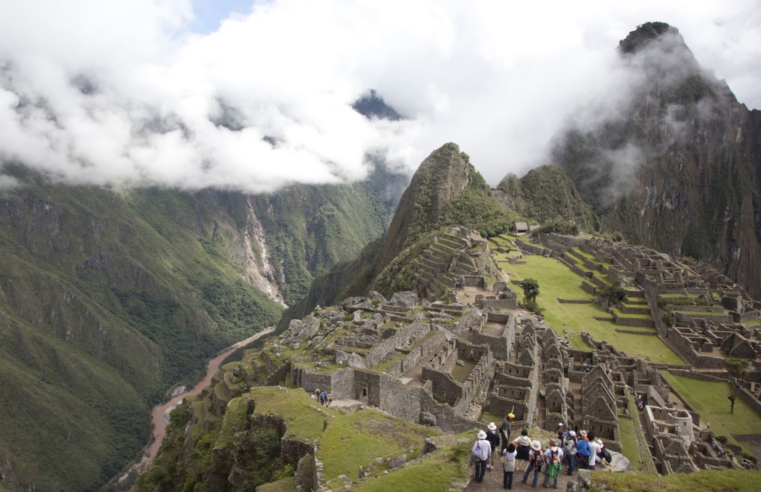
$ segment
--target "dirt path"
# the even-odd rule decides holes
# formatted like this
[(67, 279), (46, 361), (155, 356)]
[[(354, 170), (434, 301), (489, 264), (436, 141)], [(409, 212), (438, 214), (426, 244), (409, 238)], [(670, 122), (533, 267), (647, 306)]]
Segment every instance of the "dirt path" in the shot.
[(218, 370), (223, 360), (233, 352), (238, 349), (248, 345), (259, 338), (274, 332), (274, 327), (270, 327), (253, 336), (237, 343), (229, 347), (209, 361), (205, 377), (191, 390), (173, 398), (169, 401), (161, 405), (154, 408), (152, 412), (153, 434), (153, 441), (146, 451), (146, 464), (152, 460), (158, 452), (166, 432), (166, 428), (168, 423), (165, 417), (166, 412), (187, 397), (199, 394), (203, 388), (210, 384), (213, 376)]
[[(483, 483), (475, 483), (472, 479), (474, 474), (471, 467), (471, 483), (463, 490), (470, 491), (482, 491), (486, 492), (499, 491), (503, 491), (503, 473), (501, 470), (501, 466), (498, 462), (494, 471), (487, 470)], [(543, 471), (539, 475), (536, 488), (531, 487), (534, 474), (532, 470), (527, 485), (522, 484), (523, 472), (515, 471), (513, 477), (512, 490), (526, 491), (531, 490), (545, 490), (543, 486), (544, 475)], [(571, 478), (566, 475), (567, 467), (564, 465), (559, 476), (558, 490), (566, 490), (567, 486), (567, 482), (578, 480), (576, 470)]]

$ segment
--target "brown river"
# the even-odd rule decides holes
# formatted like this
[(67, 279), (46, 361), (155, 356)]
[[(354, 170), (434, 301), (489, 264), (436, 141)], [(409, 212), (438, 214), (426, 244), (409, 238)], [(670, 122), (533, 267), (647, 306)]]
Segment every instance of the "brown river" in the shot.
[(235, 344), (229, 347), (209, 361), (205, 377), (191, 390), (173, 398), (169, 401), (161, 405), (154, 408), (152, 412), (153, 432), (153, 441), (146, 451), (147, 460), (143, 464), (149, 463), (157, 453), (165, 436), (168, 419), (164, 417), (168, 409), (172, 408), (183, 399), (200, 393), (203, 388), (210, 384), (213, 376), (218, 370), (223, 360), (234, 351), (251, 343), (259, 338), (268, 334), (274, 331), (274, 327), (270, 327), (249, 338)]

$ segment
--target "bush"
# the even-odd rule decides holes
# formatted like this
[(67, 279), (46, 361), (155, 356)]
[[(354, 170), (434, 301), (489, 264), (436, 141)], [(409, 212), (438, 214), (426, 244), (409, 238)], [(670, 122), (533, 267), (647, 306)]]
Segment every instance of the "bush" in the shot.
[(662, 317), (662, 321), (669, 327), (673, 327), (674, 326), (676, 321), (674, 313), (670, 311), (668, 311), (664, 313)]
[(725, 444), (728, 442), (728, 438), (726, 436), (720, 435), (719, 436), (715, 436), (715, 440), (721, 443), (721, 444)]

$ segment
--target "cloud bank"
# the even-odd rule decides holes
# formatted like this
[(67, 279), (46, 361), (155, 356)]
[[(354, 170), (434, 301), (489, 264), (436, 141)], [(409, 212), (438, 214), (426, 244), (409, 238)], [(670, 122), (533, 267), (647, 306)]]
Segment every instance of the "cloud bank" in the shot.
[[(410, 171), (431, 151), (448, 141), (456, 141), (490, 182), (495, 183), (508, 172), (522, 172), (542, 162), (547, 142), (578, 109), (598, 107), (608, 116), (630, 96), (631, 77), (614, 52), (618, 41), (642, 22), (659, 19), (678, 27), (700, 62), (727, 80), (740, 99), (752, 107), (761, 107), (761, 27), (761, 10), (753, 2), (725, 5), (717, 1), (680, 3), (648, 2), (626, 5), (601, 1), (541, 3), (517, 6), (509, 2), (281, 0), (253, 3), (249, 14), (227, 18), (215, 32), (203, 36), (189, 30), (195, 18), (190, 0), (70, 1), (42, 0), (4, 1), (0, 23), (0, 161), (25, 163), (60, 182), (120, 186), (165, 186), (189, 189), (216, 187), (257, 193), (272, 191), (292, 183), (334, 183), (364, 178), (373, 166), (367, 155), (381, 155), (394, 168)], [(350, 106), (372, 87), (406, 119), (399, 121), (367, 120)]]

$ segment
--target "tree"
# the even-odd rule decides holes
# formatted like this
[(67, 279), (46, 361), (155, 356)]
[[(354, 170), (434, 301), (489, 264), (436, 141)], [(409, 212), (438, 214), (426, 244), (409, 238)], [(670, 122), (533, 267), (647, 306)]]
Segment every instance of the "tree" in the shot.
[(520, 286), (524, 292), (524, 302), (535, 302), (536, 298), (539, 294), (539, 285), (536, 280), (531, 278), (527, 278), (520, 282)]
[(734, 409), (735, 403), (740, 386), (742, 380), (746, 378), (748, 374), (748, 369), (750, 361), (746, 359), (736, 358), (728, 358), (724, 360), (724, 364), (727, 370), (732, 377), (733, 394), (727, 397), (731, 402), (731, 413), (734, 413)]
[(541, 315), (544, 310), (538, 306), (536, 299), (540, 292), (538, 282), (534, 279), (529, 278), (524, 280), (518, 285), (523, 289), (524, 293), (523, 303), (525, 308), (536, 314)]
[(605, 287), (598, 296), (596, 300), (604, 309), (610, 306), (617, 306), (621, 304), (626, 300), (627, 292), (621, 285), (619, 280), (612, 285)]

